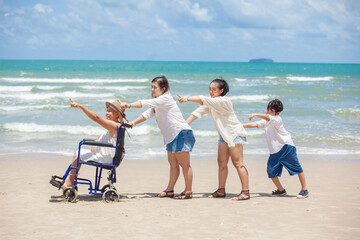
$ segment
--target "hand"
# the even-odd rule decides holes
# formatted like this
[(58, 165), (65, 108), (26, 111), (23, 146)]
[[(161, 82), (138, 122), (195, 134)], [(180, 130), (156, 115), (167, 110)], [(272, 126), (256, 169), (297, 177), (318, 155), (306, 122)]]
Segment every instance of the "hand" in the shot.
[(81, 104), (79, 104), (76, 102), (74, 102), (70, 97), (69, 99), (71, 102), (70, 107), (73, 108), (80, 108)]
[(127, 102), (122, 102), (121, 105), (121, 109), (125, 109), (130, 108), (130, 104), (126, 103)]
[(178, 94), (175, 95), (177, 95), (179, 99), (177, 100), (181, 103), (183, 103), (188, 101), (188, 98), (187, 97), (183, 97)]
[(245, 115), (249, 117), (247, 118), (251, 121), (255, 116), (255, 114), (247, 114)]

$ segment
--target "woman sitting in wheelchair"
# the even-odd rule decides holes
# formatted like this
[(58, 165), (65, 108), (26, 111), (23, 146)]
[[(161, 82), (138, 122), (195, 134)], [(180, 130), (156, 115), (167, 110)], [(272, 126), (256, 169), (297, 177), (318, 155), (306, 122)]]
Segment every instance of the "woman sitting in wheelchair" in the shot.
[[(101, 116), (82, 105), (70, 99), (71, 103), (70, 108), (80, 108), (89, 118), (108, 130), (98, 137), (97, 141), (104, 143), (110, 143), (115, 146), (116, 140), (119, 128), (123, 122), (124, 116), (125, 118), (124, 110), (121, 109), (121, 101), (116, 101), (112, 103), (106, 102), (107, 111), (106, 112), (106, 118), (101, 117)], [(96, 162), (106, 164), (112, 164), (115, 153), (115, 149), (113, 148), (92, 146), (90, 150), (88, 149), (81, 149), (80, 154), (80, 160), (84, 162)], [(71, 187), (73, 184), (75, 177), (76, 169), (72, 169), (62, 188)], [(76, 167), (77, 163), (78, 153), (78, 149), (73, 156), (72, 166)]]

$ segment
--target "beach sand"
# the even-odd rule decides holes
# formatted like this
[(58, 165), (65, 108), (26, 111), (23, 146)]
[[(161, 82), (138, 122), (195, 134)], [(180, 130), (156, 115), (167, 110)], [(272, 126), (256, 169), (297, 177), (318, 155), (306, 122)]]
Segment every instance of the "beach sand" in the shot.
[[(88, 195), (86, 186), (80, 184), (77, 204), (64, 202), (60, 191), (49, 184), (50, 176), (55, 175), (62, 176), (70, 162), (69, 158), (62, 157), (28, 156), (0, 156), (0, 239), (176, 239), (358, 239), (360, 232), (360, 162), (312, 161), (302, 161), (311, 197), (304, 199), (295, 199), (300, 187), (297, 176), (290, 177), (284, 170), (281, 180), (288, 193), (287, 197), (271, 197), (269, 193), (276, 188), (266, 174), (266, 156), (246, 157), (245, 162), (250, 175), (251, 200), (247, 201), (232, 201), (231, 198), (240, 192), (240, 183), (233, 167), (229, 164), (229, 177), (227, 183), (227, 197), (223, 199), (210, 199), (206, 197), (217, 188), (217, 165), (215, 160), (192, 160), (194, 175), (193, 187), (194, 198), (190, 200), (159, 199), (154, 196), (166, 187), (168, 179), (168, 164), (166, 159), (160, 160), (138, 161), (125, 158), (117, 170), (118, 180), (115, 186), (123, 197), (118, 203), (104, 203), (101, 198)], [(86, 166), (81, 169), (81, 178), (94, 177), (94, 167)], [(179, 194), (184, 186), (181, 174), (175, 190)]]

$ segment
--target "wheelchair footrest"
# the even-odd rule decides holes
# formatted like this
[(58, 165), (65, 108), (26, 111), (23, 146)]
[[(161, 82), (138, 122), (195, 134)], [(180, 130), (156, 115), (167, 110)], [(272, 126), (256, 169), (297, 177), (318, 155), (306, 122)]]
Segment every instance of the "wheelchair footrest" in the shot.
[(55, 180), (53, 177), (50, 181), (50, 184), (59, 189), (60, 189), (62, 185), (63, 185), (61, 181)]

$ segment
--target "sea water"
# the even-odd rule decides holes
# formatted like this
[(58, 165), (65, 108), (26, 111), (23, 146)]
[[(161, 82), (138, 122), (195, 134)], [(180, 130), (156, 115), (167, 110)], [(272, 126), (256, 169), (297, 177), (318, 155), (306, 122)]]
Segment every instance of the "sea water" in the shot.
[[(339, 156), (338, 160), (350, 155), (352, 160), (360, 160), (360, 64), (269, 63), (213, 62), (168, 62), (138, 61), (92, 61), (0, 60), (0, 154), (46, 154), (72, 156), (82, 138), (95, 138), (105, 130), (90, 119), (79, 109), (71, 109), (69, 98), (84, 105), (93, 111), (105, 117), (105, 101), (119, 100), (129, 102), (151, 98), (151, 80), (157, 76), (164, 75), (169, 79), (171, 95), (177, 100), (176, 93), (185, 96), (209, 95), (208, 91), (209, 83), (216, 78), (223, 78), (229, 83), (230, 91), (227, 96), (232, 100), (237, 117), (243, 123), (250, 122), (245, 114), (252, 113), (265, 113), (268, 101), (277, 98), (284, 103), (284, 110), (281, 114), (287, 130), (291, 133), (299, 154)], [(128, 131), (130, 136), (126, 136), (126, 159), (165, 159), (166, 154), (162, 136), (153, 118)], [(216, 158), (218, 136), (210, 116), (192, 122), (196, 143), (190, 158)], [(244, 145), (244, 155), (268, 154), (264, 129), (248, 129), (248, 145)], [(185, 119), (200, 105), (194, 103), (178, 103)], [(126, 114), (129, 121), (134, 120), (146, 109), (126, 109)]]

